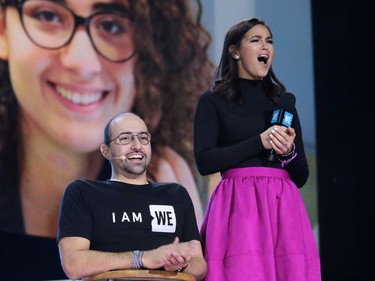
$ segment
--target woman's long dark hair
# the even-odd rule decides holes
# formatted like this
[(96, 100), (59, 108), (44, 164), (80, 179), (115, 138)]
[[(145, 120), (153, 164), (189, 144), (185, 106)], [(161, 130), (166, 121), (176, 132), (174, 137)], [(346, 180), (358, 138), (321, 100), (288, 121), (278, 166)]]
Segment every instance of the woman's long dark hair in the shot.
[[(239, 77), (238, 72), (237, 61), (232, 56), (230, 50), (230, 46), (234, 46), (238, 49), (245, 34), (252, 28), (257, 25), (262, 25), (266, 27), (272, 35), (270, 28), (262, 21), (255, 18), (242, 21), (236, 24), (227, 32), (224, 43), (221, 59), (219, 64), (213, 75), (213, 84), (211, 88), (211, 92), (231, 101), (242, 102), (242, 97), (240, 92), (238, 89), (238, 83)], [(263, 84), (265, 89), (266, 95), (276, 103), (280, 94), (285, 91), (285, 88), (275, 75), (271, 65), (271, 67), (267, 75), (263, 78), (264, 82)]]
[[(209, 34), (200, 23), (202, 10), (200, 0), (195, 1), (195, 13), (192, 9), (192, 1), (186, 0), (156, 0), (132, 0), (132, 8), (135, 14), (135, 44), (138, 49), (138, 62), (135, 69), (137, 93), (134, 107), (132, 111), (144, 119), (152, 135), (154, 143), (171, 147), (184, 157), (188, 162), (192, 170), (196, 170), (193, 157), (193, 118), (197, 102), (200, 94), (208, 89), (213, 68), (209, 60), (207, 51), (211, 38)], [(153, 146), (153, 159), (157, 160), (158, 154), (157, 147)], [(158, 170), (154, 165), (158, 161), (153, 161), (149, 170)]]

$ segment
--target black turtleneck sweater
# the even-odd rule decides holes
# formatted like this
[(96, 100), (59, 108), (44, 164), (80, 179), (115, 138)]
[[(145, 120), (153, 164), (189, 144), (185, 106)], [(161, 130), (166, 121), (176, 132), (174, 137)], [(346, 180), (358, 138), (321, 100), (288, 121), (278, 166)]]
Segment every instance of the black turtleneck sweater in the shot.
[[(267, 159), (269, 154), (269, 150), (264, 149), (259, 135), (266, 130), (270, 125), (271, 116), (274, 109), (277, 108), (265, 94), (262, 80), (256, 81), (243, 79), (239, 79), (239, 88), (243, 97), (243, 103), (238, 103), (232, 102), (218, 96), (210, 92), (204, 93), (200, 98), (197, 108), (194, 123), (194, 148), (195, 158), (198, 170), (202, 175), (206, 175), (218, 172), (223, 172), (231, 168), (252, 167), (270, 167), (282, 169), (280, 161), (270, 162)], [(285, 168), (289, 173), (291, 178), (300, 189), (306, 182), (309, 174), (303, 144), (301, 126), (295, 106), (293, 104), (292, 108), (287, 108), (294, 114), (293, 127), (296, 133), (295, 144), (296, 145), (297, 157), (290, 162)], [(293, 95), (290, 93), (283, 93), (283, 95)]]

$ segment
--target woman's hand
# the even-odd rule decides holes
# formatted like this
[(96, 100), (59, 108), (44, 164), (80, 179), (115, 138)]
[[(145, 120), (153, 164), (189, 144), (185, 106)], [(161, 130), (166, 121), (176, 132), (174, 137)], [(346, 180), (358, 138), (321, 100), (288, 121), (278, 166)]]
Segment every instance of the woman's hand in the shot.
[(266, 149), (273, 149), (276, 153), (280, 155), (289, 153), (292, 150), (294, 141), (296, 135), (294, 129), (290, 127), (278, 126), (276, 125), (269, 128), (260, 135), (263, 146)]

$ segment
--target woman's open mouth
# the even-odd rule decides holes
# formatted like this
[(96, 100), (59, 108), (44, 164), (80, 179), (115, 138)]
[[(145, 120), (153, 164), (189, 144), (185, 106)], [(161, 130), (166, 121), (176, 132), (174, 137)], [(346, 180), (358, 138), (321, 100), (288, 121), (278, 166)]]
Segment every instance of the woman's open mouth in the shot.
[(258, 61), (262, 63), (267, 64), (268, 58), (268, 56), (266, 55), (261, 55), (258, 57)]

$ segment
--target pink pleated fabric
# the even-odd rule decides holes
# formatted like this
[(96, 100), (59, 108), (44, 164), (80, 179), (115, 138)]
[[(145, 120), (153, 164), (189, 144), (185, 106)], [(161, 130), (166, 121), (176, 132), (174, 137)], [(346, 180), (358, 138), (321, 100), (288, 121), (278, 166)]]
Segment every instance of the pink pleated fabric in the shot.
[(204, 281), (232, 281), (236, 280), (253, 281), (321, 281), (320, 262), (316, 244), (308, 217), (298, 189), (290, 179), (287, 171), (273, 168), (252, 167), (246, 168), (231, 169), (224, 173), (222, 179), (211, 196), (201, 230), (205, 257), (208, 264), (208, 270)]

